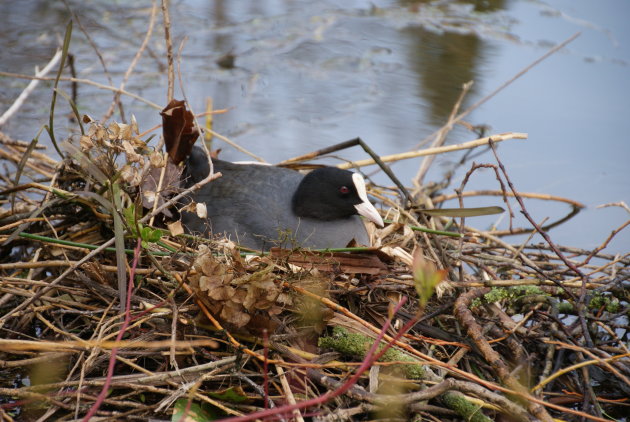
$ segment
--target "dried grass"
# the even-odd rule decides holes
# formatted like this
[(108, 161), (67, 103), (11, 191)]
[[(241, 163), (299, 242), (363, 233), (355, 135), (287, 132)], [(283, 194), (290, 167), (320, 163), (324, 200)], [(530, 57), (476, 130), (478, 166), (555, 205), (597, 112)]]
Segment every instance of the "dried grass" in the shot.
[[(5, 420), (67, 420), (95, 415), (105, 420), (193, 419), (200, 420), (234, 416), (236, 420), (253, 420), (266, 415), (285, 420), (489, 420), (506, 417), (517, 421), (585, 418), (594, 420), (627, 415), (630, 380), (627, 313), (630, 254), (612, 256), (602, 252), (610, 240), (630, 223), (624, 223), (593, 251), (555, 245), (549, 237), (546, 244), (511, 244), (499, 237), (506, 232), (482, 231), (466, 225), (464, 220), (428, 216), (400, 205), (406, 201), (392, 189), (373, 187), (372, 194), (382, 200), (390, 220), (384, 229), (373, 229), (374, 249), (351, 252), (320, 253), (275, 250), (272, 254), (243, 256), (232, 242), (177, 236), (157, 227), (167, 200), (142, 212), (143, 195), (156, 197), (161, 182), (144, 185), (151, 168), (165, 164), (145, 142), (147, 134), (139, 134), (135, 125), (90, 123), (87, 133), (66, 148), (73, 158), (59, 163), (27, 144), (0, 135), (0, 157), (6, 169), (0, 185), (0, 419)], [(503, 188), (489, 194), (521, 198), (497, 157), (498, 165), (483, 165), (494, 169)], [(417, 182), (413, 200), (429, 205), (445, 198), (427, 194)], [(460, 197), (484, 193), (465, 191), (465, 183), (479, 166), (473, 166), (457, 191)], [(466, 115), (455, 109), (440, 138)], [(423, 180), (429, 161), (417, 177)], [(561, 198), (541, 197), (553, 201), (571, 201)]]
[[(109, 419), (167, 417), (174, 409), (246, 416), (269, 405), (325, 398), (317, 408), (302, 409), (303, 414), (315, 414), (321, 420), (357, 418), (362, 413), (410, 418), (425, 415), (445, 419), (494, 417), (502, 412), (518, 420), (570, 413), (598, 419), (584, 404), (592, 397), (608, 414), (624, 410), (629, 372), (624, 327), (630, 258), (557, 246), (561, 259), (549, 246), (506, 243), (494, 235), (455, 223), (462, 238), (410, 231), (408, 212), (391, 209), (392, 223), (373, 233), (377, 250), (354, 253), (281, 253), (243, 257), (233, 243), (164, 234), (157, 242), (146, 237), (156, 232), (128, 211), (136, 206), (146, 163), (160, 163), (142, 143), (133, 127), (92, 123), (70, 162), (56, 163), (32, 152), (23, 169), (22, 179), (45, 181), (15, 186), (9, 177), (3, 179), (3, 209), (0, 219), (2, 249), (0, 302), (2, 389), (4, 418), (30, 419), (41, 416), (58, 419), (84, 415), (106, 382), (110, 392), (95, 414)], [(82, 263), (87, 253), (113, 237), (113, 203), (122, 203), (127, 248), (126, 281), (133, 279), (127, 325), (122, 336), (124, 308), (120, 306), (115, 249), (105, 249)], [(425, 307), (419, 306), (413, 250), (417, 250), (447, 275)], [(324, 395), (343, 386), (345, 374), (374, 357), (367, 351), (380, 332), (381, 344), (393, 346), (372, 368), (333, 401)], [(14, 142), (3, 144), (0, 154), (7, 162), (17, 165), (28, 147)], [(449, 219), (433, 217), (429, 223), (433, 230), (443, 230)], [(390, 312), (403, 297), (409, 300), (394, 316)], [(579, 318), (585, 319), (590, 333), (585, 337)], [(142, 248), (133, 248), (139, 235), (144, 234)], [(392, 316), (394, 329), (380, 330)], [(107, 188), (119, 175), (119, 189)], [(400, 203), (400, 199), (390, 194), (388, 204)], [(134, 253), (139, 258), (135, 268), (131, 264)], [(125, 155), (127, 164), (121, 167), (119, 157)], [(115, 351), (114, 365), (107, 365)]]

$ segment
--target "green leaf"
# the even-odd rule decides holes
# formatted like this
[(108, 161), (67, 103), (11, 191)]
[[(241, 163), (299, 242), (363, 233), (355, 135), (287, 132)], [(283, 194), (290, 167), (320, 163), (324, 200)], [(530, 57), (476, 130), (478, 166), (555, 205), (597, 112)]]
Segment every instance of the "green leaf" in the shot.
[[(123, 210), (123, 214), (125, 218), (127, 225), (130, 229), (131, 235), (135, 238), (140, 236), (143, 240), (145, 239), (143, 226), (138, 222), (138, 218), (136, 206), (132, 203), (131, 205)], [(138, 233), (138, 229), (140, 229), (140, 233)]]
[(129, 225), (135, 225), (135, 204), (131, 204), (131, 205), (123, 210), (123, 214), (125, 218), (125, 219)]
[(177, 400), (174, 407), (174, 411), (171, 420), (173, 422), (201, 422), (215, 420), (220, 416), (211, 410), (210, 406), (205, 406), (194, 403), (190, 403), (188, 407), (189, 400), (185, 398)]
[(425, 259), (419, 249), (417, 249), (414, 254), (412, 266), (412, 275), (415, 288), (418, 294), (420, 307), (423, 308), (434, 293), (437, 285), (446, 278), (448, 271), (446, 270), (437, 270), (435, 264)]
[(141, 237), (143, 241), (144, 244), (144, 242), (151, 243), (155, 243), (161, 239), (162, 234), (160, 230), (151, 228), (152, 227), (141, 226)]
[(231, 387), (223, 391), (207, 393), (207, 395), (213, 398), (224, 401), (234, 403), (241, 403), (248, 400), (248, 398), (244, 392), (241, 387)]
[(156, 243), (157, 242), (161, 239), (162, 235), (162, 234), (161, 230), (151, 228), (151, 230), (148, 237), (148, 241), (152, 243)]
[(455, 217), (466, 217), (481, 216), (499, 214), (505, 211), (503, 208), (498, 206), (493, 206), (489, 207), (467, 208), (448, 208), (425, 210), (418, 210), (425, 214), (436, 216)]
[(60, 156), (61, 157), (65, 157), (64, 156), (57, 143), (54, 133), (54, 114), (57, 94), (57, 90), (62, 71), (65, 65), (68, 54), (72, 31), (73, 22), (71, 19), (66, 27), (66, 29), (62, 49), (62, 55), (58, 71), (55, 79), (53, 92), (49, 115), (49, 124), (45, 126), (53, 145)]
[(149, 227), (141, 227), (141, 237), (143, 240), (144, 241), (148, 241), (149, 237), (151, 234), (152, 229)]

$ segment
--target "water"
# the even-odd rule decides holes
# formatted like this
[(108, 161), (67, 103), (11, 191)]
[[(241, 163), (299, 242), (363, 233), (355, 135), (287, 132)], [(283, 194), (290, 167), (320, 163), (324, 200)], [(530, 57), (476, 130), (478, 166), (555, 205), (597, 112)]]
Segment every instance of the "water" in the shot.
[[(598, 246), (610, 232), (630, 217), (622, 208), (595, 209), (598, 204), (630, 200), (627, 161), (630, 157), (630, 98), (630, 31), (627, 26), (630, 4), (626, 0), (480, 1), (345, 1), (341, 7), (334, 1), (220, 1), (184, 0), (171, 3), (172, 32), (176, 50), (186, 36), (181, 63), (184, 92), (196, 112), (203, 111), (206, 97), (212, 97), (215, 108), (230, 108), (228, 113), (215, 117), (214, 129), (272, 163), (359, 136), (383, 156), (409, 150), (445, 123), (465, 81), (476, 81), (462, 108), (475, 103), (557, 44), (581, 30), (580, 38), (539, 65), (468, 116), (466, 122), (491, 126), (490, 134), (508, 131), (528, 132), (529, 140), (502, 143), (498, 151), (518, 191), (559, 195), (584, 203), (589, 208), (550, 233), (557, 243), (586, 248)], [(0, 3), (0, 67), (2, 71), (32, 73), (35, 65), (43, 66), (52, 54), (69, 16), (63, 2), (28, 0)], [(76, 2), (69, 2), (102, 53), (115, 84), (119, 84), (147, 29), (151, 2), (136, 2), (134, 7), (108, 1)], [(160, 22), (126, 89), (159, 104), (166, 104), (165, 53)], [(45, 82), (2, 130), (20, 139), (30, 139), (47, 119), (51, 84)], [(80, 77), (108, 84), (101, 65), (76, 24), (71, 48)], [(112, 97), (110, 92), (81, 85), (78, 100), (81, 111), (98, 118), (107, 110)], [(558, 219), (569, 211), (567, 205), (531, 200), (526, 203), (535, 220)], [(138, 101), (124, 98), (126, 114), (135, 114), (143, 130), (161, 122), (155, 110)], [(460, 160), (461, 152), (438, 157), (425, 181), (439, 181)], [(27, 84), (25, 80), (2, 78), (0, 105), (4, 110)], [(499, 189), (492, 171), (476, 172), (467, 189)], [(420, 166), (420, 158), (394, 164), (397, 176), (408, 185)], [(58, 137), (77, 125), (68, 120), (69, 109), (61, 102), (56, 121)], [(630, 249), (630, 232), (626, 228), (605, 251), (627, 253)], [(449, 135), (448, 144), (474, 140), (474, 134), (458, 126)], [(501, 205), (499, 198), (466, 199), (466, 206)], [(222, 68), (215, 62), (227, 53), (235, 55), (235, 68)], [(247, 158), (228, 146), (220, 144), (224, 160)], [(456, 172), (449, 193), (460, 184), (469, 164)], [(494, 217), (467, 221), (482, 229), (495, 222)], [(366, 158), (361, 150), (340, 152), (347, 159)], [(496, 163), (489, 153), (474, 158), (478, 162)], [(527, 225), (518, 215), (515, 226)], [(390, 184), (380, 174), (374, 180)], [(507, 228), (505, 217), (499, 227)], [(60, 84), (69, 93), (68, 83)]]

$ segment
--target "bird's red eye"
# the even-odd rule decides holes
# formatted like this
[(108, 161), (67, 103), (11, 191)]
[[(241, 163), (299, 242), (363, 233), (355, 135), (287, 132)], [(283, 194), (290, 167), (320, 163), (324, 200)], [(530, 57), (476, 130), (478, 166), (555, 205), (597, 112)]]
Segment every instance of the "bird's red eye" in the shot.
[(344, 195), (349, 193), (349, 188), (346, 186), (342, 186), (339, 188), (339, 192)]

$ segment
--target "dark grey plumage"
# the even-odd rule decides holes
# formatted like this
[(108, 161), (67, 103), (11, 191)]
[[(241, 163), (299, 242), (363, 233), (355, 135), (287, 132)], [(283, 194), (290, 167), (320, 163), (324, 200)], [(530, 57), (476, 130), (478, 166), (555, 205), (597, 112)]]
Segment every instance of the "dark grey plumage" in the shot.
[[(293, 170), (270, 166), (251, 164), (237, 164), (213, 159), (214, 171), (223, 173), (221, 177), (205, 185), (191, 197), (196, 202), (205, 202), (207, 209), (207, 219), (200, 219), (195, 213), (182, 212), (182, 223), (189, 232), (203, 234), (224, 234), (240, 245), (263, 251), (274, 246), (316, 248), (344, 247), (354, 239), (360, 244), (369, 246), (369, 239), (363, 222), (357, 214), (355, 205), (362, 202), (356, 191), (351, 172), (334, 168), (318, 169), (305, 176)], [(187, 187), (207, 177), (209, 169), (205, 153), (199, 148), (194, 148), (187, 162), (185, 174)]]

